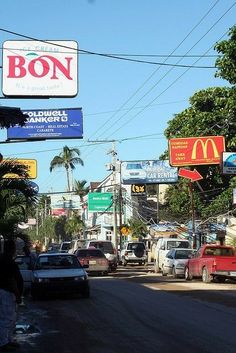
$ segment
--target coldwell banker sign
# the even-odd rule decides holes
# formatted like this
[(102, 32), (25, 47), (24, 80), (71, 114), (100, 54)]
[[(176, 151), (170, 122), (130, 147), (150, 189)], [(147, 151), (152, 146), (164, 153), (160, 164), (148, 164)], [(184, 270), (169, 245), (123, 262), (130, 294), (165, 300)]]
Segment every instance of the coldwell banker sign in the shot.
[(3, 51), (2, 86), (2, 91), (5, 96), (11, 96), (15, 97), (24, 96), (69, 97), (73, 97), (77, 95), (78, 91), (78, 46), (77, 42), (73, 41), (5, 41), (3, 45)]
[(79, 138), (83, 138), (83, 125), (82, 112), (81, 108), (72, 108), (68, 109), (62, 108), (63, 109), (51, 110), (27, 110), (22, 112), (26, 113), (29, 117), (26, 123), (23, 127), (19, 126), (15, 126), (7, 129), (7, 140), (34, 139), (56, 139)]
[(170, 165), (175, 166), (195, 165), (212, 164), (220, 164), (221, 159), (221, 155), (225, 150), (225, 141), (223, 136), (207, 136), (205, 137), (176, 138), (174, 138), (169, 140), (169, 147)]

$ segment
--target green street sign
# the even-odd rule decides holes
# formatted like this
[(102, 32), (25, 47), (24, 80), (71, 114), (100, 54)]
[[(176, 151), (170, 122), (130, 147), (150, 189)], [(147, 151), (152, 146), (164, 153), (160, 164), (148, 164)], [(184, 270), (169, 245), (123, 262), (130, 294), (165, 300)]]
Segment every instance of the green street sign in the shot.
[(106, 192), (104, 193), (100, 193), (94, 192), (88, 194), (88, 211), (91, 212), (113, 212), (113, 193)]

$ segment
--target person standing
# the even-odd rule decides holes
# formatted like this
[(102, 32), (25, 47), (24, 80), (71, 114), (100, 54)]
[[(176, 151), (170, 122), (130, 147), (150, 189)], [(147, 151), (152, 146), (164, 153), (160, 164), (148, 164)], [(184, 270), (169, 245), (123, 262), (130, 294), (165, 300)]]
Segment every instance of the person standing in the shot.
[(12, 340), (16, 322), (16, 304), (21, 304), (21, 298), (23, 291), (23, 280), (18, 266), (14, 260), (14, 258), (16, 251), (16, 246), (14, 240), (4, 240), (4, 249), (2, 254), (0, 254), (0, 352), (9, 352), (15, 350), (20, 345)]

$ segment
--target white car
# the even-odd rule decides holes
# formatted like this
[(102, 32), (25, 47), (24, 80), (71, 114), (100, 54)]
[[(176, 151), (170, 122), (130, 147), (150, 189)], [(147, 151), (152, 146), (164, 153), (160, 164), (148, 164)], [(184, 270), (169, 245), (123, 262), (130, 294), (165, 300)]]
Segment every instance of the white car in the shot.
[(184, 273), (186, 262), (187, 264), (188, 259), (192, 257), (194, 253), (194, 249), (178, 248), (172, 248), (166, 255), (162, 269), (162, 275), (165, 276), (169, 274), (174, 276), (175, 278), (180, 277), (184, 277)]
[(128, 179), (135, 181), (137, 180), (137, 182), (146, 179), (146, 171), (141, 167), (143, 166), (139, 163), (134, 163), (134, 162), (132, 163), (127, 163), (124, 169), (122, 169), (122, 179), (125, 180), (130, 180)]
[(88, 268), (88, 265), (82, 266), (77, 258), (74, 254), (62, 253), (45, 253), (39, 255), (36, 261), (32, 275), (32, 279), (31, 294), (33, 298), (39, 298), (45, 295), (50, 295), (56, 296), (59, 294), (78, 294), (87, 299), (90, 295), (89, 282), (87, 273), (84, 268)]

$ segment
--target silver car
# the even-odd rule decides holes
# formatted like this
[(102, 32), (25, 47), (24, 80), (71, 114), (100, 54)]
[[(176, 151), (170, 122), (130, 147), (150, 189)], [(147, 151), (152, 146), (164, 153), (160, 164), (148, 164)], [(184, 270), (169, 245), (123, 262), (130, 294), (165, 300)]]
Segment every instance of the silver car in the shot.
[(194, 249), (178, 248), (172, 248), (166, 255), (163, 266), (162, 271), (162, 275), (165, 276), (169, 274), (174, 276), (175, 278), (180, 277), (184, 277), (184, 271), (186, 262), (187, 263), (188, 259), (192, 257), (194, 253)]
[(89, 281), (87, 273), (84, 268), (89, 266), (82, 266), (74, 254), (62, 253), (45, 253), (39, 255), (36, 261), (34, 269), (32, 273), (32, 279), (31, 294), (33, 298), (41, 297), (44, 295), (51, 295), (55, 296), (59, 294), (78, 294), (87, 299), (90, 295)]

